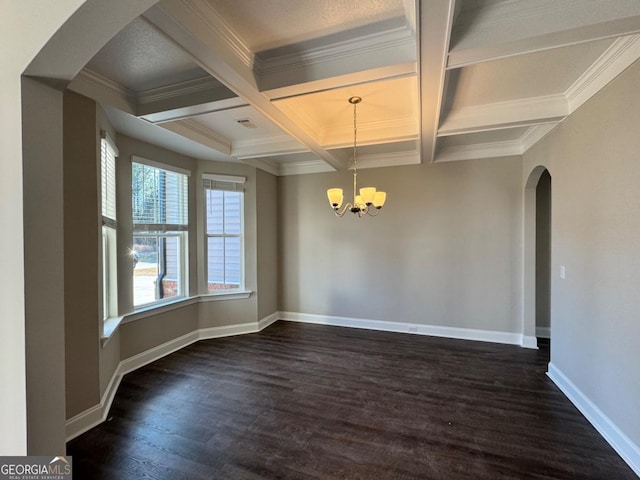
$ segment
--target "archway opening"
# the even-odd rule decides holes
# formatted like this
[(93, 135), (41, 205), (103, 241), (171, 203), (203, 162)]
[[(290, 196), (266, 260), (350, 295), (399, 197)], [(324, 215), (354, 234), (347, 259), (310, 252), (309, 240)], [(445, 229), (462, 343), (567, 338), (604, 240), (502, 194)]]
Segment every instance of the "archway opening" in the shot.
[(551, 333), (551, 176), (546, 168), (540, 176), (536, 186), (536, 220), (535, 245), (535, 330), (538, 346), (549, 352)]

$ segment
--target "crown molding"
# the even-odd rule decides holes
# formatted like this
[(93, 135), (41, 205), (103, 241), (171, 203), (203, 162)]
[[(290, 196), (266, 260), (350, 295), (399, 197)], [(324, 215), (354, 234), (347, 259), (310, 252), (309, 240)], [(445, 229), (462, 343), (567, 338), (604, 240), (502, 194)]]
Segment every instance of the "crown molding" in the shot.
[(438, 136), (443, 136), (492, 130), (513, 127), (560, 121), (569, 114), (568, 102), (564, 94), (552, 95), (528, 98), (490, 104), (466, 107), (451, 111), (439, 129)]
[(259, 159), (253, 158), (241, 160), (242, 162), (267, 172), (275, 176), (280, 176), (280, 169), (279, 165), (275, 162), (267, 158), (261, 158)]
[(69, 85), (69, 89), (98, 101), (115, 107), (127, 113), (135, 115), (137, 112), (137, 96), (135, 92), (116, 82), (88, 68), (83, 68)]
[(249, 158), (256, 158), (273, 156), (287, 154), (299, 153), (308, 151), (309, 150), (294, 139), (287, 135), (275, 135), (277, 136), (264, 137), (247, 140), (234, 141), (231, 152), (232, 156), (241, 160)]
[(421, 164), (420, 151), (414, 150), (410, 151), (377, 154), (363, 155), (358, 155), (358, 168), (361, 169), (387, 167), (406, 165)]
[(341, 89), (346, 87), (378, 81), (417, 75), (417, 61), (413, 61), (389, 65), (338, 75), (331, 77), (314, 80), (309, 80), (304, 83), (288, 85), (267, 90), (262, 90), (261, 93), (271, 100), (276, 101), (293, 97), (330, 90)]
[(309, 161), (305, 161), (280, 164), (279, 175), (283, 176), (294, 175), (329, 172), (335, 171), (335, 169), (322, 160), (313, 160)]
[[(538, 0), (534, 2), (503, 2), (482, 4), (482, 6), (467, 10), (458, 17), (452, 34), (457, 34), (461, 31), (467, 31), (470, 26), (479, 29), (497, 28), (520, 22), (537, 21), (533, 18), (551, 14), (556, 17), (565, 18), (577, 9), (584, 9), (584, 0), (565, 0), (560, 4), (555, 0)], [(558, 14), (558, 9), (562, 9), (562, 13)], [(482, 15), (477, 14), (481, 11)]]
[[(204, 21), (207, 26), (218, 35), (218, 36), (226, 45), (226, 47), (234, 53), (236, 58), (242, 62), (244, 66), (250, 69), (254, 69), (254, 62), (257, 60), (251, 50), (234, 31), (217, 11), (210, 2), (204, 1), (197, 2), (190, 0), (181, 0), (181, 3)], [(260, 66), (256, 64), (256, 69)]]
[(442, 148), (436, 155), (435, 163), (452, 161), (469, 160), (487, 158), (522, 155), (523, 151), (521, 142), (518, 140), (513, 141), (488, 143), (481, 144), (457, 146), (451, 146)]
[(406, 66), (416, 62), (416, 34), (407, 24), (406, 16), (401, 16), (382, 22), (357, 28), (345, 33), (312, 40), (265, 51), (256, 54), (256, 64), (255, 73), (261, 92), (283, 89), (290, 86), (311, 83), (364, 71), (374, 71), (400, 64), (402, 72), (406, 73)]
[(520, 138), (516, 140), (468, 145), (443, 147), (437, 154), (435, 162), (441, 162), (467, 160), (509, 156), (520, 155), (524, 154), (527, 150), (541, 139), (557, 126), (559, 122), (531, 126)]
[(142, 91), (137, 93), (137, 100), (139, 104), (147, 104), (172, 99), (178, 97), (191, 95), (202, 92), (216, 92), (215, 96), (222, 99), (226, 98), (235, 97), (236, 95), (219, 82), (213, 77), (202, 77)]
[[(396, 50), (410, 47), (414, 52), (415, 61), (415, 33), (407, 27), (405, 17), (398, 17), (389, 21), (367, 26), (371, 31), (367, 33), (343, 40), (333, 41), (323, 45), (314, 46), (318, 41), (301, 42), (297, 44), (265, 51), (256, 54), (260, 61), (258, 75), (268, 75), (273, 73), (303, 68), (309, 68), (316, 65), (361, 55), (376, 54), (383, 50)], [(401, 23), (397, 20), (402, 18)]]
[[(607, 38), (612, 38), (640, 32), (640, 4), (632, 1), (619, 2), (615, 6), (596, 0), (570, 0), (559, 2), (552, 0), (540, 0), (536, 2), (514, 2), (508, 1), (490, 4), (485, 7), (464, 12), (457, 21), (454, 32), (455, 47), (449, 52), (448, 68), (457, 68), (481, 62)], [(528, 27), (532, 25), (543, 25), (542, 30), (533, 31)], [(502, 38), (497, 44), (495, 38)]]
[[(373, 138), (379, 143), (391, 143), (409, 140), (417, 140), (419, 137), (419, 127), (417, 119), (410, 116), (405, 117), (389, 118), (366, 122), (358, 122), (358, 145), (366, 145)], [(343, 123), (326, 126), (319, 131), (319, 141), (325, 148), (330, 149), (349, 147), (353, 145), (353, 123), (341, 122)]]
[(88, 68), (84, 68), (78, 75), (86, 80), (101, 86), (110, 90), (117, 94), (130, 100), (137, 100), (137, 94), (123, 85), (100, 74)]
[(568, 89), (564, 92), (568, 102), (570, 112), (573, 112), (637, 60), (640, 56), (640, 35), (630, 35), (616, 39), (613, 43)]
[(203, 126), (194, 120), (188, 119), (184, 119), (161, 124), (159, 125), (164, 128), (215, 150), (226, 155), (231, 155), (231, 141), (227, 138)]
[(520, 139), (521, 149), (522, 147), (522, 153), (524, 153), (536, 143), (553, 130), (560, 122), (552, 123), (539, 125), (531, 126)]

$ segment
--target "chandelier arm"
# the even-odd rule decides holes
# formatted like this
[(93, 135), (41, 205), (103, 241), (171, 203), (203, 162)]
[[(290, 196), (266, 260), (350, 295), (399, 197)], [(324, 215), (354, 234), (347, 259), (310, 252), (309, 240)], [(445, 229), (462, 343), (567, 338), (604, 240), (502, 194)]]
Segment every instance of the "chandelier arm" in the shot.
[(367, 214), (370, 216), (377, 216), (379, 213), (380, 209), (379, 209), (372, 205), (373, 206), (368, 206), (367, 210)]
[(341, 217), (345, 215), (346, 212), (351, 210), (352, 205), (349, 203), (348, 203), (344, 205), (341, 211), (337, 208), (338, 207), (334, 208), (334, 212), (337, 217)]

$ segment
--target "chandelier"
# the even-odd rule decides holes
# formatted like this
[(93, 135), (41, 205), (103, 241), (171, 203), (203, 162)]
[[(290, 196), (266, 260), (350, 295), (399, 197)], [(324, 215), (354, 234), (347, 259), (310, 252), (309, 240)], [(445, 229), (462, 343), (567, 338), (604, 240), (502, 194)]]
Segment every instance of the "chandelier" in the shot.
[(344, 197), (342, 188), (331, 188), (327, 190), (327, 194), (330, 204), (334, 211), (336, 216), (341, 217), (348, 211), (353, 213), (360, 217), (367, 215), (376, 216), (384, 204), (386, 199), (386, 192), (377, 191), (375, 187), (368, 187), (360, 188), (358, 196), (357, 181), (357, 137), (356, 106), (362, 101), (362, 97), (354, 96), (348, 99), (349, 103), (353, 105), (353, 123), (354, 127), (353, 154), (353, 203), (346, 203), (340, 211)]

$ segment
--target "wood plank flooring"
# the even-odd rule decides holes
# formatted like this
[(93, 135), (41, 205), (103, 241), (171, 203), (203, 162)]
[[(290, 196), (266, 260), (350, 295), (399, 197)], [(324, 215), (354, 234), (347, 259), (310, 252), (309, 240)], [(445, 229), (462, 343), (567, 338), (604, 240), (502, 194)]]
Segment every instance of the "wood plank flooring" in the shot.
[(554, 479), (633, 479), (637, 477), (545, 375), (549, 348), (533, 351), (514, 346), (324, 326), (278, 322), (258, 334), (201, 341), (125, 376), (113, 403), (108, 421), (68, 443), (68, 454), (73, 456), (74, 479), (190, 479), (443, 479), (447, 480)]

